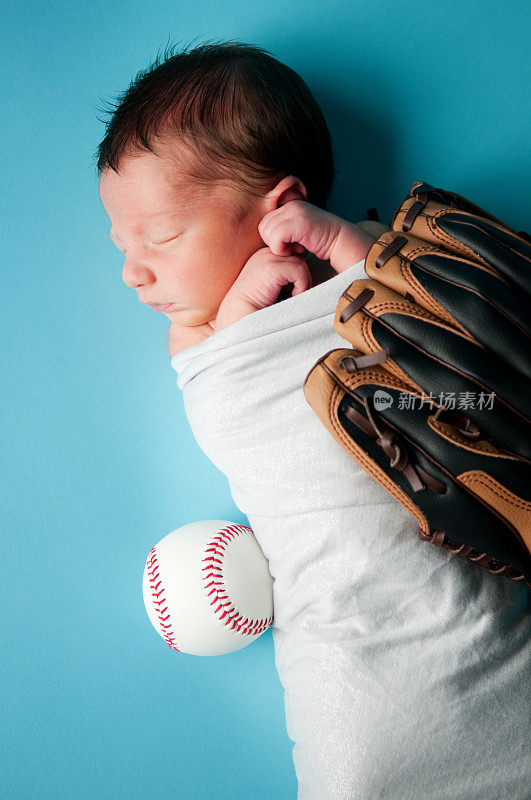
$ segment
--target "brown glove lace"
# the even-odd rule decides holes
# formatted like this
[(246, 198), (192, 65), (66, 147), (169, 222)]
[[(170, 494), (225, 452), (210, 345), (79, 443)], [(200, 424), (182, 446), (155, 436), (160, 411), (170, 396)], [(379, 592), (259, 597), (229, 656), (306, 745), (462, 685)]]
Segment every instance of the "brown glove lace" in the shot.
[[(380, 446), (388, 457), (390, 466), (402, 472), (409, 482), (414, 492), (427, 488), (431, 491), (442, 495), (448, 490), (444, 483), (436, 479), (417, 464), (413, 465), (409, 461), (407, 450), (403, 441), (396, 432), (376, 422), (377, 415), (371, 398), (366, 398), (362, 400), (368, 418), (350, 406), (344, 411), (348, 419), (358, 426)], [(437, 528), (431, 533), (424, 533), (419, 526), (419, 538), (449, 550), (455, 554), (463, 556), (483, 566), (492, 574), (524, 582), (527, 586), (531, 585), (513, 565), (501, 564), (488, 554), (479, 552), (469, 545), (458, 545), (447, 540), (445, 532)], [(449, 422), (453, 423), (464, 433), (472, 438), (479, 438), (480, 432), (475, 423), (465, 417), (440, 408), (436, 415), (445, 414)], [(352, 357), (346, 356), (342, 361)], [(361, 359), (355, 358), (356, 363)]]

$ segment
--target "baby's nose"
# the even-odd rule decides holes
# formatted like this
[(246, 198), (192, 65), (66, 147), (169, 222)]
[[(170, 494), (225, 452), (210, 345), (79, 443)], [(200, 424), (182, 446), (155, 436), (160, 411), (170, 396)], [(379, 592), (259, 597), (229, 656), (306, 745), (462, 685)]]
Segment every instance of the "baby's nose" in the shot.
[(127, 257), (122, 272), (122, 278), (124, 283), (129, 287), (136, 289), (146, 284), (154, 282), (154, 276), (151, 270), (132, 258)]

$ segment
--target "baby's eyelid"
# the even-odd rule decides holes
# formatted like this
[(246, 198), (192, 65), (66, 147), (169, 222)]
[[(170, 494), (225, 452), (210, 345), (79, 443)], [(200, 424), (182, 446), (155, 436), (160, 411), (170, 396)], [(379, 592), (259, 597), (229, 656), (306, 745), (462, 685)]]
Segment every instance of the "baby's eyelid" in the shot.
[(166, 244), (171, 242), (180, 236), (182, 234), (177, 234), (175, 235), (162, 241), (155, 242), (153, 243), (159, 245), (163, 244)]

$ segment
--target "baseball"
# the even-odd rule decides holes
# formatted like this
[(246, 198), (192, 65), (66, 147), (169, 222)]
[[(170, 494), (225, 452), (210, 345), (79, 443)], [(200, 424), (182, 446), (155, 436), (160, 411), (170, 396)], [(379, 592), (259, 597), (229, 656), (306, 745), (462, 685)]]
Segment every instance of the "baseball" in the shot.
[(268, 563), (250, 527), (223, 520), (204, 520), (185, 525), (168, 534), (150, 550), (145, 564), (142, 587), (144, 602), (148, 616), (155, 629), (172, 649), (192, 655), (211, 656), (226, 654), (241, 649), (252, 642), (271, 626), (273, 621), (273, 580), (268, 569)]

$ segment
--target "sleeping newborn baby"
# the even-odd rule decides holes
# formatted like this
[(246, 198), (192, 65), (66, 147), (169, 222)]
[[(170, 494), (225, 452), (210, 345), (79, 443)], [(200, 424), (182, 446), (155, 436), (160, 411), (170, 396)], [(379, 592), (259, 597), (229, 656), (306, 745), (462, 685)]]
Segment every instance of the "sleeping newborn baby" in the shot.
[[(294, 282), (294, 295), (364, 259), (375, 238), (362, 226), (387, 228), (375, 222), (351, 223), (306, 202), (306, 187), (295, 175), (282, 176), (261, 198), (248, 195), (246, 188), (234, 179), (231, 186), (215, 181), (204, 186), (195, 185), (183, 171), (174, 166), (175, 160), (184, 165), (190, 158), (188, 147), (178, 141), (159, 147), (156, 154), (147, 152), (123, 159), (118, 173), (111, 169), (103, 170), (100, 181), (100, 197), (112, 223), (109, 235), (126, 256), (122, 276), (125, 283), (136, 290), (141, 301), (166, 314), (172, 323), (169, 334), (170, 355), (199, 342), (245, 315), (277, 302), (283, 286)], [(310, 261), (313, 275), (301, 253), (305, 249), (315, 257)]]
[(200, 448), (228, 480), (235, 505), (246, 515), (273, 575), (275, 662), (282, 685), (300, 800), (526, 800), (531, 782), (529, 751), (529, 674), (531, 667), (531, 619), (527, 589), (419, 540), (417, 522), (335, 442), (304, 398), (303, 383), (310, 368), (327, 350), (349, 346), (332, 328), (339, 295), (355, 280), (364, 277), (364, 258), (385, 225), (349, 222), (325, 210), (334, 175), (330, 137), (323, 114), (302, 78), (259, 48), (230, 43), (204, 46), (172, 56), (136, 78), (113, 111), (98, 156), (101, 200), (112, 223), (111, 238), (124, 253), (123, 280), (141, 300), (170, 318), (169, 347), (190, 426)]

